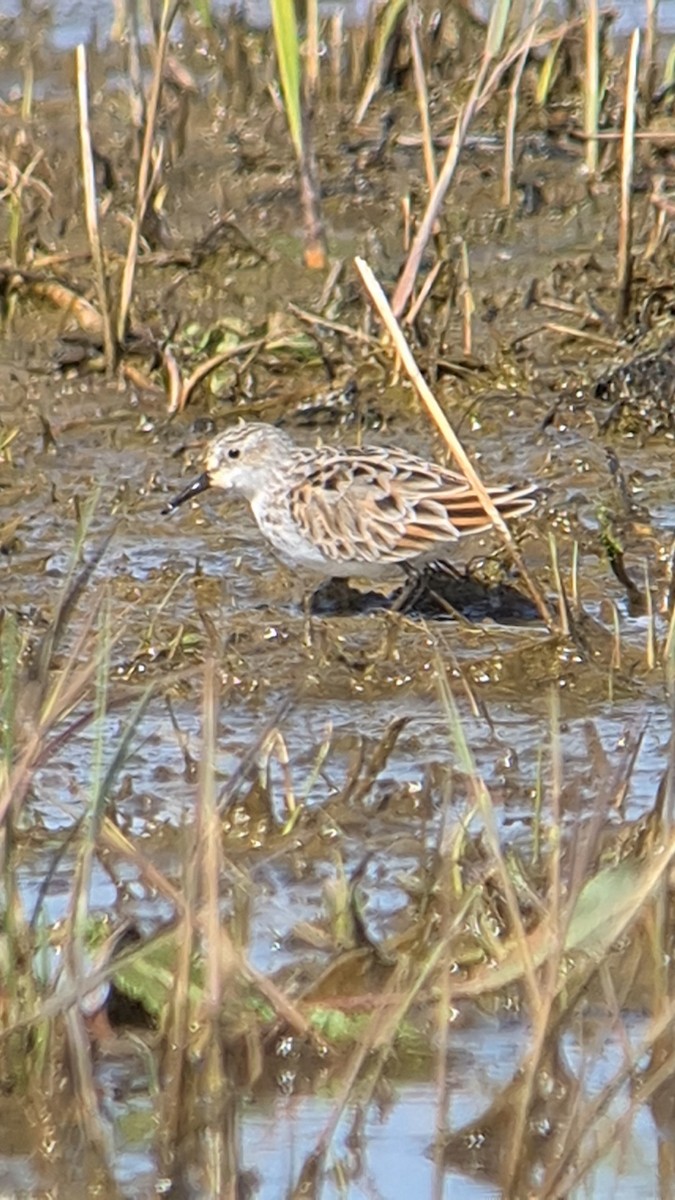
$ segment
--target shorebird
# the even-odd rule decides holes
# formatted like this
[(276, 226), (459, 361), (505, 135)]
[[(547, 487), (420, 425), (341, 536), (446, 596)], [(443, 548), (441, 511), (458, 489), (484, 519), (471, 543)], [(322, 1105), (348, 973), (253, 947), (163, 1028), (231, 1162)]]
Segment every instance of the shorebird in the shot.
[[(450, 546), (462, 536), (489, 530), (493, 524), (468, 481), (462, 475), (396, 447), (301, 447), (279, 428), (265, 423), (240, 423), (214, 438), (207, 446), (204, 472), (170, 500), (163, 512), (168, 513), (209, 488), (217, 488), (248, 502), (261, 533), (278, 556), (293, 568), (302, 567), (325, 577), (384, 577), (397, 567), (411, 573), (446, 554)], [(503, 517), (508, 519), (528, 513), (535, 506), (534, 484), (488, 487), (489, 496)]]

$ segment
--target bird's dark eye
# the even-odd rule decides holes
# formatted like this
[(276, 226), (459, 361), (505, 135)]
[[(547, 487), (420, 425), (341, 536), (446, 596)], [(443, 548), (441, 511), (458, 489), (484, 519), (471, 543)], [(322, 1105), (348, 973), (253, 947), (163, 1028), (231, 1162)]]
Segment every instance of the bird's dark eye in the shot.
[(237, 459), (240, 455), (240, 450), (236, 448), (230, 448), (228, 451), (228, 457), (231, 459)]

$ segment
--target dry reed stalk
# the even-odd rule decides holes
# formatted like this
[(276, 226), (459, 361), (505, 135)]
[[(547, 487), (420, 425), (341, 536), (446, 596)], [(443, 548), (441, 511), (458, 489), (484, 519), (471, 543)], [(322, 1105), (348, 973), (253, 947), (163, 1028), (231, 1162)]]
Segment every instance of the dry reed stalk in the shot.
[(580, 599), (579, 590), (579, 564), (580, 560), (579, 547), (579, 542), (575, 540), (572, 547), (572, 558), (571, 581), (570, 591), (572, 608), (575, 613), (579, 612)]
[(218, 704), (216, 667), (213, 660), (206, 660), (204, 671), (203, 698), (203, 720), (197, 808), (198, 830), (197, 852), (199, 859), (199, 874), (203, 883), (202, 915), (201, 920), (205, 946), (205, 995), (207, 1019), (213, 1020), (218, 1017), (222, 1003), (223, 985), (220, 956), (219, 879), (222, 866), (222, 855), (220, 849), (220, 824), (217, 810), (215, 780), (215, 763), (217, 739), (217, 708)]
[(265, 347), (270, 340), (270, 336), (242, 342), (210, 358), (198, 366), (184, 382), (174, 355), (165, 347), (163, 351), (163, 358), (169, 380), (169, 397), (168, 410), (170, 414), (183, 411), (189, 402), (194, 389), (215, 370), (226, 362), (243, 355), (256, 353)]
[(341, 102), (342, 88), (342, 65), (344, 41), (344, 9), (340, 8), (330, 17), (329, 26), (330, 66), (332, 85), (332, 98), (337, 103)]
[(450, 1090), (450, 1079), (447, 1067), (450, 1044), (451, 984), (452, 973), (451, 936), (453, 917), (453, 843), (456, 839), (449, 834), (449, 805), (451, 797), (451, 784), (444, 789), (443, 803), (437, 848), (438, 871), (436, 884), (439, 897), (439, 936), (445, 948), (445, 954), (440, 966), (436, 1012), (436, 1101), (433, 1152), (433, 1176), (431, 1200), (442, 1200), (445, 1191), (446, 1175), (444, 1159), (444, 1140), (448, 1126)]
[(408, 0), (388, 0), (381, 6), (369, 5), (369, 19), (372, 23), (370, 43), (371, 47), (371, 64), (354, 117), (354, 125), (360, 125), (374, 97), (382, 85), (388, 59), (389, 48), (397, 34)]
[[(505, 53), (503, 57), (496, 63), (484, 86), (477, 108), (478, 113), (490, 102), (501, 83), (503, 77), (519, 59), (523, 41), (516, 41)], [(548, 28), (543, 32), (534, 38), (533, 47), (538, 48), (549, 45), (559, 39), (563, 39), (584, 23), (582, 19), (569, 20), (552, 29)]]
[(444, 711), (456, 758), (467, 782), (470, 800), (482, 821), (486, 842), (492, 856), (503, 893), (513, 937), (517, 950), (524, 980), (533, 1014), (537, 1012), (541, 997), (531, 944), (526, 933), (515, 888), (501, 846), (492, 797), (475, 763), (448, 678), (448, 671), (439, 653), (437, 653), (435, 674), (441, 706)]
[(528, 573), (519, 551), (505, 522), (493, 503), (478, 474), (451, 425), (423, 377), (386, 297), (372, 271), (362, 258), (357, 257), (354, 261), (364, 286), (389, 334), (399, 357), (414, 387), (464, 475), (478, 496), (483, 507), (511, 552), (540, 615), (550, 629), (551, 615), (543, 597)]
[[(369, 31), (366, 22), (355, 26), (349, 30), (347, 41), (348, 41), (349, 88), (355, 90), (361, 85), (367, 69), (367, 59), (369, 40)], [(370, 21), (374, 10), (373, 6), (368, 6), (368, 20)]]
[(675, 654), (675, 605), (671, 604), (668, 628), (663, 650), (663, 658), (666, 663), (671, 663)]
[[(348, 1105), (352, 1100), (355, 1087), (361, 1075), (364, 1064), (376, 1053), (377, 1061), (369, 1064), (369, 1082), (365, 1091), (359, 1095), (359, 1109), (364, 1112), (371, 1102), (385, 1065), (390, 1056), (398, 1028), (405, 1015), (439, 966), (447, 951), (448, 940), (461, 930), (475, 900), (472, 893), (454, 915), (447, 931), (447, 940), (442, 938), (437, 941), (422, 964), (415, 967), (415, 977), (404, 992), (403, 986), (411, 971), (407, 963), (397, 966), (380, 992), (379, 1003), (346, 1064), (342, 1074), (340, 1091), (329, 1117), (311, 1153), (305, 1160), (306, 1166), (313, 1160), (322, 1168), (339, 1124)], [(297, 1189), (292, 1195), (298, 1196), (307, 1194)]]
[(94, 993), (89, 982), (90, 970), (86, 948), (86, 937), (89, 920), (92, 873), (107, 800), (116, 775), (126, 758), (130, 742), (149, 698), (149, 691), (131, 720), (108, 765), (104, 767), (111, 644), (109, 609), (103, 615), (96, 658), (97, 688), (95, 711), (95, 737), (92, 770), (92, 792), (83, 827), (64, 942), (64, 978), (75, 986), (78, 1000), (66, 1009), (65, 1023), (80, 1121), (107, 1166), (113, 1162), (113, 1146), (111, 1132), (100, 1108), (94, 1077), (90, 1043), (85, 1029), (83, 1016), (89, 999)]
[(304, 84), (305, 88), (305, 101), (311, 111), (318, 93), (320, 56), (319, 49), (319, 23), (318, 0), (307, 0), (305, 58)]
[(411, 205), (410, 194), (406, 193), (401, 199), (402, 229), (402, 242), (404, 253), (407, 254), (410, 248), (411, 240), (412, 206)]
[(225, 987), (236, 976), (237, 958), (228, 933), (221, 925), (219, 882), (222, 868), (221, 829), (217, 811), (215, 773), (218, 706), (217, 671), (214, 659), (208, 659), (204, 669), (202, 738), (197, 807), (197, 827), (196, 851), (202, 892), (199, 902), (201, 944), (204, 963), (204, 992), (200, 1017), (206, 1027), (202, 1041), (203, 1070), (200, 1082), (200, 1098), (204, 1103), (204, 1118), (207, 1135), (203, 1140), (205, 1148), (204, 1180), (209, 1196), (236, 1197), (237, 1165), (236, 1113), (233, 1106), (234, 1086), (227, 1072), (227, 1052), (222, 1045), (220, 1022)]
[(130, 88), (130, 108), (132, 123), (136, 132), (138, 151), (142, 146), (142, 132), (145, 128), (147, 111), (141, 63), (138, 0), (129, 0), (129, 7), (128, 20), (126, 24), (126, 34), (128, 73)]
[(437, 181), (437, 176), (432, 134), (429, 113), (429, 100), (424, 71), (424, 65), (419, 42), (418, 31), (420, 23), (420, 12), (417, 4), (413, 4), (409, 9), (407, 19), (409, 39), (412, 57), (415, 87), (422, 129), (422, 138), (425, 170), (429, 192), (433, 192)]
[[(572, 867), (569, 877), (563, 882), (561, 871), (562, 827), (563, 817), (561, 803), (565, 777), (562, 749), (559, 696), (552, 687), (550, 694), (551, 760), (551, 825), (546, 949), (539, 1005), (532, 1014), (534, 1036), (524, 1064), (518, 1107), (510, 1132), (510, 1148), (502, 1181), (505, 1194), (510, 1195), (520, 1192), (522, 1168), (521, 1151), (526, 1141), (526, 1127), (537, 1092), (537, 1075), (547, 1047), (567, 1014), (571, 1013), (585, 984), (576, 990), (573, 983), (569, 996), (561, 997), (570, 984), (563, 967), (566, 952), (573, 949), (574, 939), (570, 938), (572, 918), (597, 853), (607, 814), (615, 802), (619, 785), (631, 776), (643, 735), (630, 740), (617, 766), (603, 781), (591, 820), (571, 850)], [(616, 932), (607, 933), (604, 952), (609, 952), (617, 937), (637, 915), (646, 897), (657, 885), (657, 879), (649, 872), (648, 892), (644, 887), (645, 879), (634, 885), (636, 894), (616, 914)], [(592, 960), (588, 965), (593, 973), (598, 969), (598, 963)], [(576, 1155), (581, 1133), (570, 1151)], [(549, 1192), (545, 1190), (537, 1194), (549, 1196)], [(602, 954), (596, 949), (595, 960)]]
[(34, 669), (28, 671), (17, 699), (17, 712), (24, 726), (24, 738), (21, 749), (12, 765), (0, 775), (0, 828), (4, 825), (10, 805), (17, 814), (28, 793), (36, 770), (45, 765), (75, 732), (90, 723), (94, 716), (92, 709), (87, 711), (59, 733), (54, 733), (55, 727), (70, 716), (88, 695), (97, 670), (96, 660), (90, 655), (84, 666), (79, 665), (86, 651), (89, 635), (99, 612), (100, 601), (96, 599), (84, 619), (83, 626), (62, 667), (50, 685), (49, 667), (52, 650), (59, 638), (52, 628), (48, 631), (37, 653)]
[(472, 353), (472, 321), (475, 311), (475, 304), (471, 287), (469, 255), (465, 240), (461, 238), (460, 246), (459, 296), (461, 300), (462, 318), (463, 352), (468, 359)]
[(158, 161), (153, 165), (153, 148), (155, 140), (155, 129), (161, 91), (163, 71), (167, 54), (170, 31), (180, 4), (180, 0), (163, 0), (153, 75), (147, 107), (141, 155), (138, 172), (135, 209), (124, 268), (117, 320), (117, 340), (120, 346), (124, 344), (127, 328), (137, 263), (141, 228), (152, 190), (152, 180), (158, 169)]
[(64, 1021), (68, 1051), (70, 1081), (75, 1099), (80, 1127), (90, 1145), (98, 1157), (97, 1168), (102, 1169), (105, 1180), (104, 1194), (112, 1200), (121, 1200), (119, 1191), (115, 1186), (112, 1168), (114, 1161), (114, 1146), (111, 1126), (102, 1115), (93, 1069), (90, 1039), (86, 1029), (83, 1014), (74, 1003), (66, 1011)]
[(570, 634), (569, 614), (566, 596), (560, 570), (556, 538), (550, 533), (549, 538), (549, 544), (553, 578), (558, 599), (558, 627), (563, 637), (567, 638)]
[(665, 176), (660, 176), (654, 179), (652, 193), (649, 198), (649, 202), (653, 209), (652, 225), (647, 244), (643, 252), (644, 261), (649, 261), (653, 258), (663, 241), (668, 229), (668, 210), (675, 216), (675, 205), (669, 203), (668, 198), (664, 196), (665, 182)]
[(509, 92), (509, 101), (506, 120), (502, 197), (502, 201), (505, 207), (509, 207), (511, 203), (515, 152), (515, 136), (518, 108), (518, 96), (523, 73), (534, 40), (537, 24), (542, 12), (546, 0), (536, 0), (535, 6), (519, 57), (516, 64)]
[(553, 942), (560, 952), (555, 956), (555, 970), (550, 973), (551, 992), (554, 993), (567, 924), (563, 925), (561, 907), (561, 838), (560, 834), (562, 818), (561, 799), (564, 783), (564, 768), (563, 764), (559, 697), (554, 684), (549, 691), (551, 779), (550, 793), (551, 797), (551, 824), (553, 832), (550, 855), (548, 861), (548, 894), (549, 904), (548, 915)]
[(491, 60), (484, 56), (469, 98), (458, 114), (451, 141), (442, 167), (397, 285), (392, 300), (392, 311), (396, 318), (400, 317), (412, 294), (421, 260), (436, 223), (447, 191), (454, 175), (466, 134), (473, 118)]
[[(592, 1167), (601, 1161), (622, 1136), (625, 1126), (615, 1118), (607, 1120), (609, 1106), (623, 1088), (630, 1085), (634, 1103), (646, 1107), (652, 1094), (668, 1082), (672, 1092), (672, 1080), (675, 1073), (675, 1056), (671, 1053), (656, 1071), (645, 1070), (641, 1065), (653, 1052), (659, 1041), (665, 1036), (672, 1034), (672, 1026), (675, 1019), (675, 999), (669, 998), (657, 1017), (653, 1018), (645, 1034), (624, 1056), (620, 1067), (610, 1080), (596, 1094), (579, 1115), (579, 1122), (562, 1155), (555, 1156), (536, 1195), (543, 1198), (568, 1196), (575, 1193), (583, 1180), (587, 1181)], [(672, 858), (672, 839), (669, 839), (667, 850), (668, 860)], [(669, 1195), (671, 1190), (667, 1187), (664, 1194)]]
[[(667, 130), (654, 128), (655, 129), (643, 129), (635, 131), (635, 140), (650, 142), (656, 145), (670, 146), (675, 140), (675, 133)], [(602, 130), (597, 133), (596, 138), (599, 143), (606, 142), (620, 141), (623, 136), (623, 132), (619, 130)], [(575, 140), (586, 141), (586, 134), (572, 130), (569, 136)]]
[(287, 309), (300, 320), (308, 324), (320, 326), (338, 333), (346, 339), (375, 348), (379, 347), (379, 340), (359, 329), (355, 329), (343, 323), (334, 321), (324, 316), (319, 313), (315, 314), (302, 309), (290, 302)]
[[(468, 129), (475, 115), (488, 101), (506, 73), (517, 60), (522, 50), (522, 40), (516, 43), (495, 63), (503, 35), (509, 3), (496, 1), (492, 10), (486, 45), (476, 79), (468, 99), (459, 111), (443, 165), (392, 298), (392, 309), (397, 319), (401, 316), (411, 296), (423, 254), (434, 229), (447, 191), (453, 178)], [(559, 29), (532, 39), (535, 46), (558, 36)], [(576, 22), (567, 22), (562, 27), (563, 32), (568, 32), (575, 27)]]
[(578, 339), (615, 353), (617, 349), (617, 341), (589, 331), (567, 326), (561, 323), (555, 322), (546, 322), (535, 332), (541, 332), (541, 330), (547, 330), (564, 336)]
[(107, 374), (111, 376), (115, 368), (116, 348), (108, 300), (105, 267), (98, 223), (98, 211), (89, 115), (86, 47), (80, 43), (76, 50), (76, 66), (81, 156), (86, 225), (94, 272), (98, 300), (102, 324), (104, 351)]
[(29, 54), (24, 67), (22, 93), (21, 116), (22, 122), (28, 122), (32, 119), (34, 92), (34, 63), (32, 55)]
[(639, 30), (635, 29), (632, 36), (628, 56), (621, 167), (619, 235), (617, 270), (617, 302), (616, 313), (618, 322), (623, 323), (629, 313), (633, 263), (632, 248), (632, 193), (635, 147), (636, 100), (640, 38)]
[(439, 259), (430, 270), (425, 278), (423, 283), (416, 298), (409, 308), (404, 321), (406, 325), (413, 325), (435, 282), (443, 266), (443, 262)]
[(644, 567), (644, 577), (645, 583), (644, 587), (646, 624), (646, 665), (648, 671), (654, 670), (657, 659), (657, 645), (655, 619), (652, 592), (650, 584), (649, 565), (645, 560)]
[(586, 151), (586, 162), (588, 173), (593, 178), (597, 172), (598, 160), (598, 142), (597, 137), (599, 113), (599, 0), (587, 0), (587, 13), (585, 27), (586, 56), (584, 82), (584, 129), (587, 140)]
[(187, 1074), (191, 1016), (190, 989), (192, 962), (196, 941), (194, 913), (196, 861), (187, 846), (183, 878), (185, 901), (182, 917), (176, 927), (176, 956), (174, 974), (174, 982), (163, 1024), (160, 1102), (158, 1106), (158, 1127), (159, 1133), (158, 1156), (163, 1170), (170, 1173), (176, 1154), (179, 1128), (183, 1117), (181, 1098)]

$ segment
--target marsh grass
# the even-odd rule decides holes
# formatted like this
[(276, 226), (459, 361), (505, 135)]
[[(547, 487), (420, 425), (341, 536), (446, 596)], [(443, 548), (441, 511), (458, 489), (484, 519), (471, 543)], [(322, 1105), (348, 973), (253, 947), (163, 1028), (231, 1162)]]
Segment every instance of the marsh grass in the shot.
[[(410, 213), (414, 236), (393, 293), (391, 307), (398, 318), (407, 312), (411, 325), (430, 306), (446, 272), (448, 195), (470, 129), (480, 116), (500, 106), (494, 101), (506, 76), (510, 76), (508, 107), (505, 117), (503, 202), (511, 206), (518, 159), (519, 113), (528, 111), (521, 101), (534, 88), (542, 124), (563, 93), (575, 109), (583, 101), (588, 172), (594, 177), (612, 169), (613, 159), (598, 165), (600, 105), (610, 105), (612, 80), (619, 77), (600, 33), (598, 5), (589, 3), (585, 16), (552, 27), (540, 0), (514, 8), (507, 0), (492, 6), (490, 20), (480, 37), (465, 38), (468, 54), (479, 50), (477, 61), (461, 78), (463, 97), (467, 78), (472, 86), (460, 105), (444, 163), (436, 168), (438, 89), (448, 68), (443, 39), (448, 15), (433, 19), (424, 6), (409, 8), (391, 0), (363, 27), (345, 29), (335, 17), (323, 26), (314, 4), (309, 6), (305, 44), (293, 10), (281, 0), (273, 9), (277, 68), (284, 109), (301, 174), (301, 202), (304, 206), (308, 259), (327, 264), (316, 163), (319, 147), (313, 128), (333, 119), (337, 78), (343, 91), (349, 63), (358, 79), (365, 59), (371, 64), (368, 79), (349, 121), (356, 127), (385, 87), (413, 87), (420, 116), (422, 156), (430, 195), (423, 214)], [(25, 257), (38, 215), (51, 205), (50, 191), (41, 177), (40, 152), (25, 166), (31, 131), (7, 153), (4, 180), (10, 204), (10, 260), (16, 269), (9, 288), (8, 313), (22, 289), (49, 300), (105, 344), (105, 364), (110, 372), (116, 356), (128, 377), (150, 387), (154, 384), (126, 360), (131, 311), (139, 268), (183, 260), (194, 268), (198, 245), (187, 256), (183, 248), (153, 254), (142, 238), (146, 215), (158, 215), (171, 184), (165, 170), (167, 114), (160, 115), (161, 100), (173, 86), (185, 97), (198, 91), (169, 52), (177, 5), (166, 0), (152, 30), (155, 38), (148, 95), (143, 91), (138, 4), (130, 4), (125, 12), (132, 119), (139, 136), (133, 218), (123, 217), (130, 230), (118, 296), (108, 312), (107, 281), (115, 281), (116, 258), (103, 229), (97, 234), (97, 199), (92, 177), (91, 135), (87, 120), (84, 51), (79, 52), (79, 85), (83, 188), (98, 307), (84, 298), (81, 282), (71, 281), (60, 266), (57, 279), (49, 273), (56, 256)], [(235, 19), (224, 22), (223, 35), (235, 61), (246, 62), (247, 88), (269, 88), (269, 73), (260, 68), (267, 61), (271, 35), (268, 30), (248, 39)], [(189, 386), (182, 387), (181, 363), (173, 360), (165, 337), (157, 333), (148, 348), (163, 354), (170, 387), (170, 411), (179, 411), (208, 371), (192, 374)], [(633, 256), (626, 249), (626, 183), (624, 178), (618, 262), (617, 309), (621, 323), (629, 316), (629, 266)], [(197, 22), (202, 37), (211, 45), (220, 19), (203, 8), (186, 18)], [(655, 5), (650, 5), (645, 79), (652, 78)], [(414, 295), (423, 255), (435, 251), (420, 294)], [(655, 237), (662, 238), (666, 212), (655, 195)], [(173, 135), (184, 140), (185, 103), (173, 116)], [(583, 24), (587, 56), (578, 61), (575, 39)], [(532, 51), (544, 48), (543, 65), (533, 63)], [(200, 251), (205, 258), (218, 250), (214, 240)], [(332, 78), (318, 64), (329, 53)], [(45, 276), (34, 269), (41, 261), (50, 264)], [(598, 336), (578, 329), (577, 336)], [(630, 81), (626, 95), (636, 96)], [(371, 154), (376, 167), (380, 150)], [(602, 138), (620, 136), (610, 130)]]
[[(650, 814), (633, 825), (611, 819), (627, 795), (642, 736), (627, 734), (624, 750), (610, 762), (596, 741), (597, 791), (589, 814), (570, 830), (561, 797), (568, 790), (557, 700), (552, 692), (549, 744), (541, 749), (537, 813), (530, 840), (515, 848), (505, 841), (495, 802), (476, 765), (453, 674), (438, 656), (434, 669), (455, 763), (440, 803), (430, 850), (420, 849), (420, 871), (426, 879), (404, 934), (374, 942), (358, 896), (369, 856), (332, 891), (333, 912), (322, 932), (324, 965), (317, 974), (316, 950), (308, 955), (309, 986), (263, 974), (249, 963), (247, 942), (258, 893), (250, 867), (228, 861), (224, 819), (253, 798), (245, 785), (274, 752), (284, 768), (275, 784), (266, 770), (261, 798), (275, 818), (268, 853), (282, 858), (315, 841), (312, 789), (330, 752), (330, 733), (304, 783), (296, 780), (279, 732), (285, 708), (260, 734), (224, 788), (217, 778), (218, 670), (207, 658), (202, 681), (202, 730), (194, 817), (183, 828), (178, 881), (171, 881), (117, 826), (109, 801), (154, 693), (152, 687), (127, 697), (122, 729), (110, 745), (111, 684), (117, 630), (104, 594), (82, 622), (77, 609), (90, 587), (91, 564), (72, 575), (51, 631), (31, 659), (40, 665), (29, 730), (14, 719), (37, 673), (13, 619), (5, 619), (2, 642), (3, 686), (3, 1083), (63, 1131), (80, 1129), (90, 1148), (89, 1179), (105, 1179), (114, 1192), (113, 1127), (98, 1098), (96, 1046), (111, 1037), (107, 1016), (112, 992), (134, 998), (149, 1025), (133, 1052), (157, 1113), (156, 1162), (178, 1185), (196, 1172), (210, 1194), (233, 1195), (244, 1168), (239, 1156), (240, 1097), (268, 1084), (281, 1039), (296, 1043), (310, 1075), (328, 1073), (335, 1098), (331, 1114), (295, 1182), (330, 1171), (336, 1132), (346, 1124), (355, 1133), (387, 1080), (393, 1063), (425, 1061), (439, 1088), (433, 1154), (438, 1185), (470, 1131), (454, 1128), (447, 1111), (452, 1102), (444, 1065), (458, 1009), (487, 1001), (516, 1008), (529, 1032), (529, 1044), (514, 1076), (477, 1122), (486, 1131), (488, 1171), (507, 1195), (538, 1184), (542, 1198), (583, 1178), (618, 1139), (635, 1105), (609, 1133), (605, 1113), (624, 1098), (629, 1079), (641, 1104), (663, 1094), (675, 1066), (670, 1040), (673, 1006), (663, 962), (669, 947), (669, 873), (675, 853), (670, 775)], [(40, 767), (71, 744), (87, 723), (95, 731), (88, 807), (65, 837), (74, 864), (67, 920), (50, 930), (41, 904), (29, 920), (17, 883), (18, 817), (29, 822), (31, 785)], [(93, 863), (102, 857), (132, 867), (140, 885), (162, 894), (175, 912), (169, 923), (128, 940), (123, 908), (102, 918), (90, 902)], [(597, 1094), (584, 1084), (606, 1039), (619, 1037), (639, 974), (641, 1003), (651, 1012), (638, 1041), (627, 1041), (623, 1063)], [(590, 999), (606, 1031), (585, 1053), (582, 1074), (544, 1100), (538, 1083), (542, 1072), (559, 1072), (562, 1049), (583, 1021)], [(335, 816), (361, 810), (387, 763), (404, 724), (390, 728), (334, 802)], [(553, 1159), (532, 1132), (544, 1119), (554, 1122), (563, 1152)], [(224, 895), (240, 896), (238, 916)]]

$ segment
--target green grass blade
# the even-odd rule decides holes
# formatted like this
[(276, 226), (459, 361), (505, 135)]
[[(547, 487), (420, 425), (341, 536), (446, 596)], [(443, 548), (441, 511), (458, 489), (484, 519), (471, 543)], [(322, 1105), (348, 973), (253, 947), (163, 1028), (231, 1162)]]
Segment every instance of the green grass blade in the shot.
[(290, 133), (298, 159), (302, 157), (302, 128), (300, 82), (301, 73), (300, 63), (299, 37), (294, 4), (294, 0), (271, 0), (271, 10), (280, 81)]
[(491, 58), (495, 58), (499, 53), (501, 49), (511, 6), (511, 0), (496, 0), (492, 9), (487, 33), (486, 46), (486, 54)]

